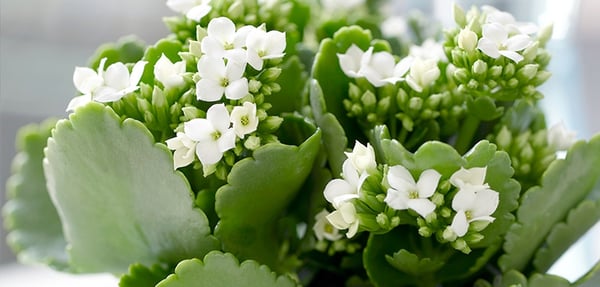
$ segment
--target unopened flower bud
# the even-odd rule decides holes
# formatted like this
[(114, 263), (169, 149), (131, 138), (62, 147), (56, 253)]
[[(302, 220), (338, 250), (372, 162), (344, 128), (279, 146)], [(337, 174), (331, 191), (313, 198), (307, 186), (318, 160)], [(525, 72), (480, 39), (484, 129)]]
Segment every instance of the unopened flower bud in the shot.
[(507, 83), (507, 86), (510, 88), (515, 88), (519, 85), (519, 81), (515, 78), (511, 78)]
[(472, 221), (469, 226), (469, 229), (475, 231), (475, 232), (479, 232), (485, 229), (490, 223), (489, 221), (485, 220), (475, 220), (477, 221)]
[(468, 254), (472, 251), (471, 250), (464, 239), (463, 239), (460, 238), (451, 243), (451, 244), (455, 249), (460, 251), (464, 253), (464, 254)]
[(361, 97), (361, 101), (363, 105), (366, 110), (370, 111), (374, 110), (377, 103), (377, 99), (374, 93), (369, 90), (367, 90)]
[(535, 60), (539, 47), (539, 42), (534, 42), (534, 43), (528, 46), (522, 53), (523, 59), (524, 57), (523, 61), (528, 62), (532, 62)]
[(422, 227), (418, 229), (418, 233), (423, 237), (430, 237), (433, 233), (431, 229), (432, 228), (426, 227)]
[(238, 19), (243, 17), (245, 13), (244, 12), (244, 6), (242, 1), (237, 1), (232, 4), (229, 7), (227, 11), (227, 15), (232, 19)]
[(265, 120), (260, 122), (260, 126), (259, 129), (264, 132), (264, 131), (269, 132), (273, 132), (277, 130), (283, 121), (283, 118), (276, 116), (268, 116)]
[(356, 85), (352, 83), (349, 84), (349, 89), (348, 94), (350, 99), (354, 101), (359, 101), (362, 94), (361, 89)]
[(431, 198), (431, 202), (435, 204), (437, 206), (442, 206), (444, 203), (444, 196), (441, 194), (436, 192), (436, 193), (433, 194)]
[(443, 232), (442, 235), (443, 240), (448, 242), (452, 242), (456, 240), (457, 238), (457, 236), (455, 232), (448, 226)]
[(496, 142), (500, 149), (504, 150), (508, 150), (510, 146), (512, 139), (512, 135), (511, 133), (506, 126), (503, 126), (499, 132), (496, 138)]
[(520, 81), (525, 82), (529, 81), (530, 80), (536, 76), (538, 69), (538, 65), (536, 64), (528, 64), (519, 69), (517, 73), (517, 77)]
[(454, 77), (458, 82), (462, 83), (466, 83), (469, 79), (469, 75), (466, 69), (462, 68), (458, 68), (454, 73)]
[(421, 109), (423, 105), (423, 101), (421, 98), (417, 97), (411, 97), (409, 101), (409, 109), (414, 110), (416, 111)]
[(196, 57), (200, 58), (202, 55), (201, 42), (199, 41), (190, 40), (189, 43), (189, 52)]
[(462, 29), (458, 35), (458, 46), (468, 52), (470, 52), (474, 51), (477, 45), (478, 41), (478, 39), (477, 34), (472, 31), (468, 29)]
[(390, 221), (388, 217), (385, 213), (379, 213), (378, 215), (377, 213), (376, 220), (377, 222), (382, 229), (389, 229), (390, 227)]
[(475, 79), (471, 79), (467, 84), (467, 88), (473, 90), (477, 89), (479, 87), (479, 83)]
[(506, 64), (503, 70), (503, 76), (508, 79), (509, 78), (513, 77), (513, 76), (515, 72), (515, 67), (513, 63), (509, 63), (507, 64)]
[(536, 75), (532, 81), (531, 82), (532, 85), (538, 86), (542, 84), (547, 80), (550, 78), (551, 74), (550, 72), (543, 70), (542, 71), (538, 71)]
[(452, 211), (451, 209), (447, 207), (442, 207), (444, 208), (441, 208), (439, 212), (440, 216), (442, 216), (444, 218), (448, 218), (452, 215)]
[(459, 27), (464, 27), (467, 23), (467, 18), (466, 18), (464, 10), (459, 6), (455, 3), (454, 2), (452, 9), (452, 13), (454, 20)]
[(502, 72), (502, 67), (497, 65), (493, 65), (488, 71), (488, 75), (493, 78), (497, 78), (501, 76)]
[(260, 79), (268, 82), (273, 82), (277, 80), (277, 79), (281, 74), (282, 70), (281, 68), (273, 67), (271, 68), (269, 68), (262, 73), (260, 77)]
[(244, 142), (244, 147), (249, 150), (254, 150), (260, 147), (260, 138), (255, 136), (248, 136), (248, 137)]
[(473, 233), (466, 236), (464, 237), (465, 241), (471, 244), (475, 244), (481, 241), (484, 237), (482, 234), (477, 233)]
[(553, 24), (549, 24), (541, 28), (538, 32), (538, 41), (539, 41), (541, 46), (545, 46), (546, 43), (551, 39), (553, 31)]
[(384, 98), (379, 101), (378, 100), (376, 112), (379, 115), (387, 115), (390, 108), (390, 102), (391, 98), (387, 97), (389, 98)]
[(487, 71), (487, 63), (481, 60), (478, 60), (473, 64), (472, 69), (472, 73), (476, 75), (485, 75), (485, 74)]

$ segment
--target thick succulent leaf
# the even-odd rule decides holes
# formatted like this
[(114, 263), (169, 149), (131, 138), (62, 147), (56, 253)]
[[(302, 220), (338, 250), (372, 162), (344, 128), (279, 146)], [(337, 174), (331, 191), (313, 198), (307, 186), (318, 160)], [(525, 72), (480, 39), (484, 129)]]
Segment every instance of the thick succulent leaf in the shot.
[(193, 259), (185, 260), (178, 264), (174, 273), (155, 286), (158, 287), (226, 287), (235, 286), (242, 287), (246, 286), (251, 287), (257, 286), (266, 287), (289, 287), (298, 286), (289, 277), (283, 276), (278, 276), (266, 266), (252, 260), (247, 260), (240, 263), (231, 253), (223, 253), (216, 251), (212, 251), (206, 255), (202, 262), (198, 259)]
[(294, 128), (299, 129), (303, 126), (312, 130), (310, 137), (306, 137), (303, 143), (297, 146), (274, 143), (263, 146), (254, 151), (253, 157), (243, 159), (234, 165), (228, 177), (227, 184), (218, 189), (216, 195), (216, 211), (220, 219), (214, 234), (221, 240), (224, 250), (234, 253), (240, 259), (254, 259), (275, 269), (278, 269), (278, 249), (280, 245), (280, 238), (277, 233), (277, 221), (300, 189), (311, 170), (315, 159), (320, 149), (321, 132), (301, 118), (286, 117), (281, 129), (286, 130), (288, 125), (300, 125)]
[(554, 226), (549, 234), (543, 247), (539, 249), (534, 258), (534, 266), (538, 272), (546, 272), (558, 258), (574, 243), (590, 229), (595, 224), (600, 220), (600, 201), (584, 201), (574, 209), (570, 211), (565, 222), (558, 223)]
[(273, 107), (269, 110), (269, 114), (276, 115), (286, 112), (293, 112), (300, 109), (302, 105), (302, 98), (307, 78), (308, 77), (303, 65), (297, 55), (289, 58), (283, 63), (281, 65), (282, 72), (277, 81), (281, 88), (282, 89), (278, 92), (266, 97), (267, 102), (271, 103)]
[(474, 99), (468, 99), (467, 104), (469, 114), (476, 117), (481, 120), (486, 121), (490, 121), (502, 116), (504, 109), (503, 107), (497, 107), (495, 101), (490, 97), (485, 96), (481, 96)]
[(568, 287), (572, 285), (569, 282), (569, 281), (559, 276), (547, 274), (541, 274), (537, 273), (528, 278), (519, 272), (515, 270), (510, 270), (498, 278), (495, 282), (494, 287), (511, 287), (515, 286), (530, 287)]
[(48, 142), (44, 167), (49, 193), (59, 213), (67, 242), (70, 264), (75, 271), (125, 273), (130, 264), (136, 262), (146, 265), (162, 262), (174, 264), (183, 259), (203, 255), (218, 246), (216, 239), (210, 235), (208, 220), (202, 211), (193, 207), (193, 196), (188, 182), (180, 172), (173, 170), (173, 161), (171, 153), (164, 145), (154, 143), (152, 135), (140, 122), (129, 119), (122, 122), (112, 109), (96, 103), (90, 103), (71, 114), (68, 120), (60, 121)]
[(39, 125), (31, 125), (21, 128), (17, 136), (17, 147), (18, 153), (13, 162), (12, 175), (7, 182), (7, 202), (3, 208), (4, 223), (8, 233), (7, 242), (17, 255), (20, 261), (26, 263), (39, 263), (46, 264), (58, 269), (66, 269), (68, 265), (66, 251), (65, 253), (66, 242), (63, 235), (62, 226), (57, 212), (48, 195), (42, 162), (44, 155), (43, 151), (52, 128), (55, 126), (56, 120), (49, 120)]
[(327, 111), (326, 105), (322, 90), (319, 84), (316, 80), (311, 80), (310, 87), (310, 103), (316, 123), (322, 131), (323, 145), (326, 151), (328, 161), (333, 175), (338, 175), (342, 173), (342, 167), (343, 163), (346, 159), (344, 152), (348, 143), (345, 133), (343, 128), (335, 116)]
[(139, 263), (135, 263), (130, 266), (127, 274), (123, 275), (120, 279), (119, 283), (119, 287), (155, 287), (157, 283), (158, 283), (164, 279), (173, 272), (172, 268), (156, 264), (151, 267), (147, 267)]
[(462, 166), (464, 166), (466, 161), (458, 153), (452, 146), (438, 141), (430, 141), (422, 145), (414, 154), (414, 160), (416, 169), (420, 172), (427, 169), (434, 169), (444, 176), (449, 178), (452, 174)]
[(505, 238), (506, 239), (504, 247), (505, 253), (499, 260), (499, 265), (504, 271), (512, 269), (521, 270), (526, 267), (536, 251), (556, 223), (563, 220), (571, 209), (585, 198), (595, 186), (600, 178), (600, 135), (596, 135), (588, 142), (581, 141), (574, 144), (568, 152), (566, 159), (553, 162), (543, 175), (541, 186), (537, 186), (530, 189), (524, 194), (517, 215), (517, 222), (512, 225)]
[(321, 86), (328, 112), (332, 113), (341, 124), (350, 140), (354, 141), (360, 133), (360, 129), (355, 121), (347, 117), (342, 100), (348, 96), (349, 79), (342, 71), (339, 64), (337, 54), (344, 53), (353, 43), (364, 51), (368, 49), (371, 43), (372, 38), (370, 32), (357, 26), (343, 27), (337, 31), (333, 38), (323, 40), (316, 55), (312, 71), (312, 78), (316, 80)]
[(406, 273), (410, 274), (414, 276), (418, 276), (424, 274), (430, 274), (436, 271), (446, 263), (443, 261), (435, 261), (427, 257), (421, 258), (415, 254), (408, 251), (404, 249), (402, 249), (392, 255), (394, 256), (386, 255), (385, 257), (389, 264), (395, 268)]
[(145, 48), (145, 43), (140, 39), (134, 36), (128, 36), (120, 39), (115, 43), (108, 43), (101, 45), (90, 59), (90, 67), (97, 69), (102, 58), (107, 58), (105, 69), (111, 64), (116, 62), (129, 63), (135, 63), (143, 57)]
[(408, 274), (397, 269), (389, 263), (386, 257), (392, 255), (402, 249), (411, 248), (407, 242), (408, 235), (412, 235), (419, 236), (414, 233), (409, 234), (405, 233), (408, 231), (406, 227), (399, 227), (385, 234), (378, 235), (374, 234), (370, 234), (366, 247), (363, 252), (363, 258), (364, 266), (369, 277), (374, 285), (379, 287), (388, 286), (403, 286), (416, 285), (416, 278)]

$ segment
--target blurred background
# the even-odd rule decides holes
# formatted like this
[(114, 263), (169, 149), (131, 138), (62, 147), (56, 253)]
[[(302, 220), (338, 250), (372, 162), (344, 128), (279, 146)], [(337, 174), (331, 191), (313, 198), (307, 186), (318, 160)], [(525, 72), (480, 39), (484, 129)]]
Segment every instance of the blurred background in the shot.
[[(75, 66), (84, 66), (97, 47), (106, 42), (115, 42), (121, 37), (134, 34), (150, 45), (168, 33), (161, 20), (163, 16), (175, 15), (165, 5), (166, 0), (106, 0), (102, 1), (82, 0), (0, 0), (0, 207), (4, 199), (4, 184), (9, 174), (11, 161), (14, 155), (14, 137), (19, 127), (32, 122), (39, 122), (48, 117), (66, 117), (65, 108), (75, 92), (72, 82), (72, 74)], [(565, 0), (561, 1), (543, 0), (513, 1), (455, 1), (463, 7), (487, 4), (513, 13), (518, 20), (542, 23), (554, 22), (554, 39), (549, 46), (553, 59), (550, 69), (554, 76), (542, 87), (546, 97), (542, 103), (548, 115), (548, 125), (563, 120), (567, 127), (577, 132), (578, 138), (589, 139), (592, 134), (600, 132), (600, 70), (600, 58), (597, 53), (600, 49), (600, 0)], [(600, 227), (598, 223), (591, 235), (556, 268), (557, 272), (576, 278), (600, 257)], [(451, 23), (451, 0), (422, 1), (391, 0), (391, 5), (397, 15), (405, 15), (414, 9), (421, 9), (425, 14), (434, 15), (445, 27)], [(11, 276), (17, 278), (32, 270), (54, 279), (58, 275), (43, 269), (26, 269), (14, 264), (14, 256), (5, 244), (5, 232), (0, 228), (0, 283), (7, 283)], [(103, 282), (106, 278), (93, 277), (89, 282)], [(38, 286), (30, 282), (25, 286)], [(49, 279), (45, 283), (59, 280)]]

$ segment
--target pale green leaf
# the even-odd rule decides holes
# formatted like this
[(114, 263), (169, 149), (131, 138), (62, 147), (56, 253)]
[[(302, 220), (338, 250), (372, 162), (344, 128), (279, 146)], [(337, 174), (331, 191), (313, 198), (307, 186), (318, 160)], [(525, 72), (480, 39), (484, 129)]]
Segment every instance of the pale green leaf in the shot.
[(21, 128), (17, 136), (17, 147), (18, 153), (13, 162), (12, 175), (7, 182), (7, 204), (3, 207), (4, 223), (8, 232), (7, 241), (10, 246), (15, 252), (20, 261), (26, 263), (38, 263), (47, 264), (58, 269), (66, 269), (68, 265), (65, 249), (66, 245), (60, 220), (56, 210), (50, 199), (46, 187), (46, 181), (43, 171), (42, 161), (44, 156), (43, 151), (51, 131), (57, 120), (49, 120), (39, 125), (31, 125)]
[(158, 264), (148, 267), (138, 263), (130, 265), (128, 273), (122, 276), (119, 281), (119, 287), (153, 287), (172, 273), (173, 269)]
[(298, 286), (289, 277), (283, 276), (278, 276), (265, 265), (261, 265), (253, 260), (247, 260), (240, 263), (231, 253), (222, 253), (218, 251), (212, 251), (206, 255), (202, 261), (198, 259), (193, 259), (185, 260), (178, 264), (174, 273), (155, 286), (158, 287), (229, 287), (233, 286), (240, 287), (252, 287), (256, 286), (265, 287), (289, 287)]
[(526, 267), (534, 254), (556, 223), (564, 219), (569, 211), (583, 200), (594, 187), (600, 178), (600, 139), (600, 135), (596, 135), (588, 142), (581, 141), (574, 144), (568, 152), (566, 159), (554, 161), (545, 172), (542, 178), (541, 185), (529, 189), (522, 198), (522, 203), (518, 210), (517, 217), (517, 223), (513, 224), (507, 234), (504, 247), (505, 253), (499, 260), (499, 265), (503, 271), (513, 269), (520, 270)]
[(282, 125), (281, 129), (285, 130), (287, 125), (298, 125), (297, 130), (303, 127), (312, 129), (312, 134), (304, 140), (302, 144), (298, 146), (275, 143), (265, 145), (255, 150), (252, 157), (243, 159), (234, 165), (228, 177), (227, 184), (218, 189), (216, 195), (216, 211), (220, 219), (214, 234), (221, 240), (224, 250), (234, 253), (240, 259), (254, 259), (275, 269), (278, 269), (278, 249), (281, 243), (277, 231), (277, 221), (296, 195), (311, 171), (315, 159), (320, 149), (321, 132), (301, 118), (286, 117)]
[(126, 119), (123, 123), (110, 108), (92, 102), (69, 116), (69, 120), (60, 121), (48, 142), (44, 166), (49, 192), (62, 220), (66, 239), (69, 245), (68, 249), (70, 264), (78, 272), (100, 272), (125, 273), (131, 263), (150, 265), (160, 262), (173, 264), (187, 258), (202, 256), (218, 246), (216, 239), (210, 235), (210, 228), (205, 214), (199, 209), (193, 207), (193, 196), (188, 182), (180, 172), (173, 170), (173, 161), (171, 153), (163, 144), (156, 144), (148, 130), (138, 121)]
[(595, 224), (600, 220), (600, 201), (595, 202), (591, 201), (584, 201), (575, 208), (570, 211), (567, 217), (566, 222), (562, 222), (555, 225), (549, 234), (543, 247), (539, 249), (534, 258), (534, 265), (536, 269), (541, 272), (547, 271), (558, 258), (574, 243), (581, 237)]
[(431, 259), (427, 257), (421, 258), (415, 254), (403, 249), (393, 254), (393, 256), (386, 255), (385, 257), (389, 264), (395, 268), (406, 273), (410, 274), (414, 276), (418, 276), (424, 274), (430, 274), (438, 270), (444, 265), (445, 261), (436, 261)]

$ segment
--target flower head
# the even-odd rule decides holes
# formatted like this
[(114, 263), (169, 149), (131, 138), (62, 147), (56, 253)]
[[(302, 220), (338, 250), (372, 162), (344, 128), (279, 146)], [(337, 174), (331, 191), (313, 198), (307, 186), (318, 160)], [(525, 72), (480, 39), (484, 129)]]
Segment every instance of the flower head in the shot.
[(366, 176), (360, 176), (358, 172), (354, 167), (349, 158), (343, 164), (342, 168), (343, 172), (342, 179), (333, 179), (325, 186), (324, 195), (325, 199), (333, 205), (337, 209), (345, 202), (351, 199), (358, 198), (360, 193), (360, 189)]
[(477, 48), (487, 55), (493, 58), (499, 58), (501, 55), (513, 60), (516, 64), (525, 58), (517, 52), (529, 47), (533, 42), (529, 36), (525, 34), (517, 34), (509, 37), (509, 32), (506, 26), (499, 23), (488, 23), (483, 25), (483, 36), (479, 40)]
[(142, 76), (144, 68), (147, 62), (141, 60), (135, 64), (132, 70), (131, 74), (125, 65), (119, 62), (112, 64), (104, 71), (104, 66), (107, 58), (103, 58), (100, 62), (97, 72), (89, 68), (83, 67), (76, 67), (73, 77), (73, 81), (75, 86), (79, 92), (83, 93), (83, 96), (77, 97), (71, 100), (66, 111), (72, 111), (76, 108), (84, 105), (91, 101), (94, 101), (103, 103), (116, 101), (122, 98), (122, 97), (139, 89), (138, 83)]
[(494, 213), (499, 203), (499, 193), (490, 189), (485, 189), (477, 191), (470, 189), (461, 189), (454, 197), (452, 203), (452, 207), (457, 213), (453, 219), (450, 227), (458, 237), (464, 236), (467, 232), (470, 223), (476, 221), (484, 221), (491, 222), (495, 219), (489, 215)]
[(406, 78), (407, 84), (414, 90), (418, 92), (422, 92), (424, 88), (432, 84), (436, 80), (440, 77), (440, 71), (438, 67), (438, 61), (435, 59), (425, 59), (417, 58), (412, 61), (409, 74)]
[(361, 142), (356, 141), (352, 152), (345, 152), (345, 154), (355, 170), (360, 174), (362, 174), (368, 171), (376, 169), (377, 165), (375, 158), (375, 154), (373, 148), (369, 143), (365, 146), (360, 143)]
[(247, 51), (247, 58), (248, 64), (257, 70), (261, 70), (263, 66), (263, 60), (281, 58), (285, 55), (284, 51), (286, 47), (286, 40), (285, 33), (278, 31), (271, 31), (267, 32), (261, 28), (257, 28), (252, 30), (248, 33), (246, 41)]
[(338, 209), (326, 216), (327, 220), (336, 228), (341, 230), (348, 229), (346, 236), (349, 238), (353, 237), (357, 233), (360, 222), (355, 209), (354, 205), (350, 202), (344, 202)]
[(415, 211), (420, 215), (425, 217), (435, 210), (435, 204), (431, 202), (428, 198), (432, 196), (437, 188), (441, 174), (432, 169), (428, 169), (422, 172), (416, 184), (408, 169), (400, 165), (389, 167), (387, 178), (390, 187), (384, 200), (389, 206), (397, 210), (411, 209)]
[(250, 31), (257, 29), (257, 28), (250, 26), (245, 26), (236, 31), (236, 26), (231, 19), (224, 17), (219, 17), (211, 20), (208, 25), (207, 30), (207, 36), (202, 39), (201, 44), (201, 49), (204, 54), (214, 58), (224, 58), (237, 63), (240, 65), (245, 66), (247, 54), (244, 48), (246, 44), (246, 39)]
[(477, 167), (466, 169), (462, 167), (452, 175), (449, 180), (451, 184), (458, 188), (462, 190), (467, 189), (476, 191), (489, 188), (488, 184), (484, 182), (485, 180), (487, 168), (485, 167)]
[(195, 21), (199, 21), (213, 9), (210, 5), (211, 0), (168, 0), (166, 4), (172, 10), (186, 15), (186, 17)]
[(359, 75), (364, 76), (374, 87), (380, 87), (388, 83), (393, 84), (404, 79), (403, 77), (410, 68), (412, 61), (412, 57), (406, 57), (397, 64), (396, 64), (393, 56), (388, 52), (383, 51), (374, 53), (368, 60), (361, 61), (361, 66), (359, 71)]
[(217, 163), (222, 157), (224, 152), (235, 147), (235, 134), (232, 128), (230, 128), (230, 119), (229, 114), (224, 104), (215, 104), (208, 109), (206, 119), (194, 119), (184, 123), (184, 132), (189, 138), (196, 142), (196, 154), (203, 165), (211, 165)]
[(360, 49), (359, 47), (353, 44), (346, 50), (346, 53), (342, 54), (337, 54), (340, 66), (342, 70), (348, 77), (353, 78), (361, 77), (362, 75), (360, 70), (364, 63), (369, 61), (372, 54), (373, 48), (371, 47), (365, 52)]
[(340, 234), (338, 229), (331, 224), (327, 218), (330, 213), (326, 210), (322, 210), (322, 211), (315, 215), (315, 223), (313, 229), (315, 235), (320, 242), (325, 239), (331, 241), (335, 241), (341, 239), (342, 235)]
[(239, 138), (243, 138), (247, 134), (254, 132), (257, 128), (259, 120), (256, 114), (256, 104), (249, 102), (244, 102), (242, 106), (238, 106), (234, 107), (231, 113), (231, 121), (233, 125), (233, 129), (235, 133)]
[(156, 63), (154, 67), (154, 74), (157, 80), (161, 82), (164, 86), (166, 88), (178, 87), (184, 84), (184, 80), (182, 76), (186, 69), (186, 64), (183, 60), (175, 63), (171, 62), (163, 53)]
[(181, 167), (186, 166), (193, 162), (194, 158), (195, 158), (194, 153), (196, 149), (196, 142), (190, 138), (186, 134), (182, 132), (178, 132), (175, 138), (173, 138), (166, 140), (167, 147), (172, 150), (175, 150), (173, 157), (174, 157), (174, 169)]
[(563, 122), (559, 122), (548, 129), (547, 136), (548, 145), (552, 148), (557, 151), (566, 150), (576, 141), (576, 134), (574, 131), (568, 130), (565, 126)]
[(196, 85), (196, 92), (198, 100), (211, 102), (220, 100), (223, 95), (228, 99), (237, 100), (242, 98), (247, 95), (249, 90), (247, 78), (243, 77), (245, 65), (241, 65), (233, 61), (228, 61), (226, 65), (223, 59), (211, 57), (204, 55), (198, 62), (198, 73), (201, 78)]

